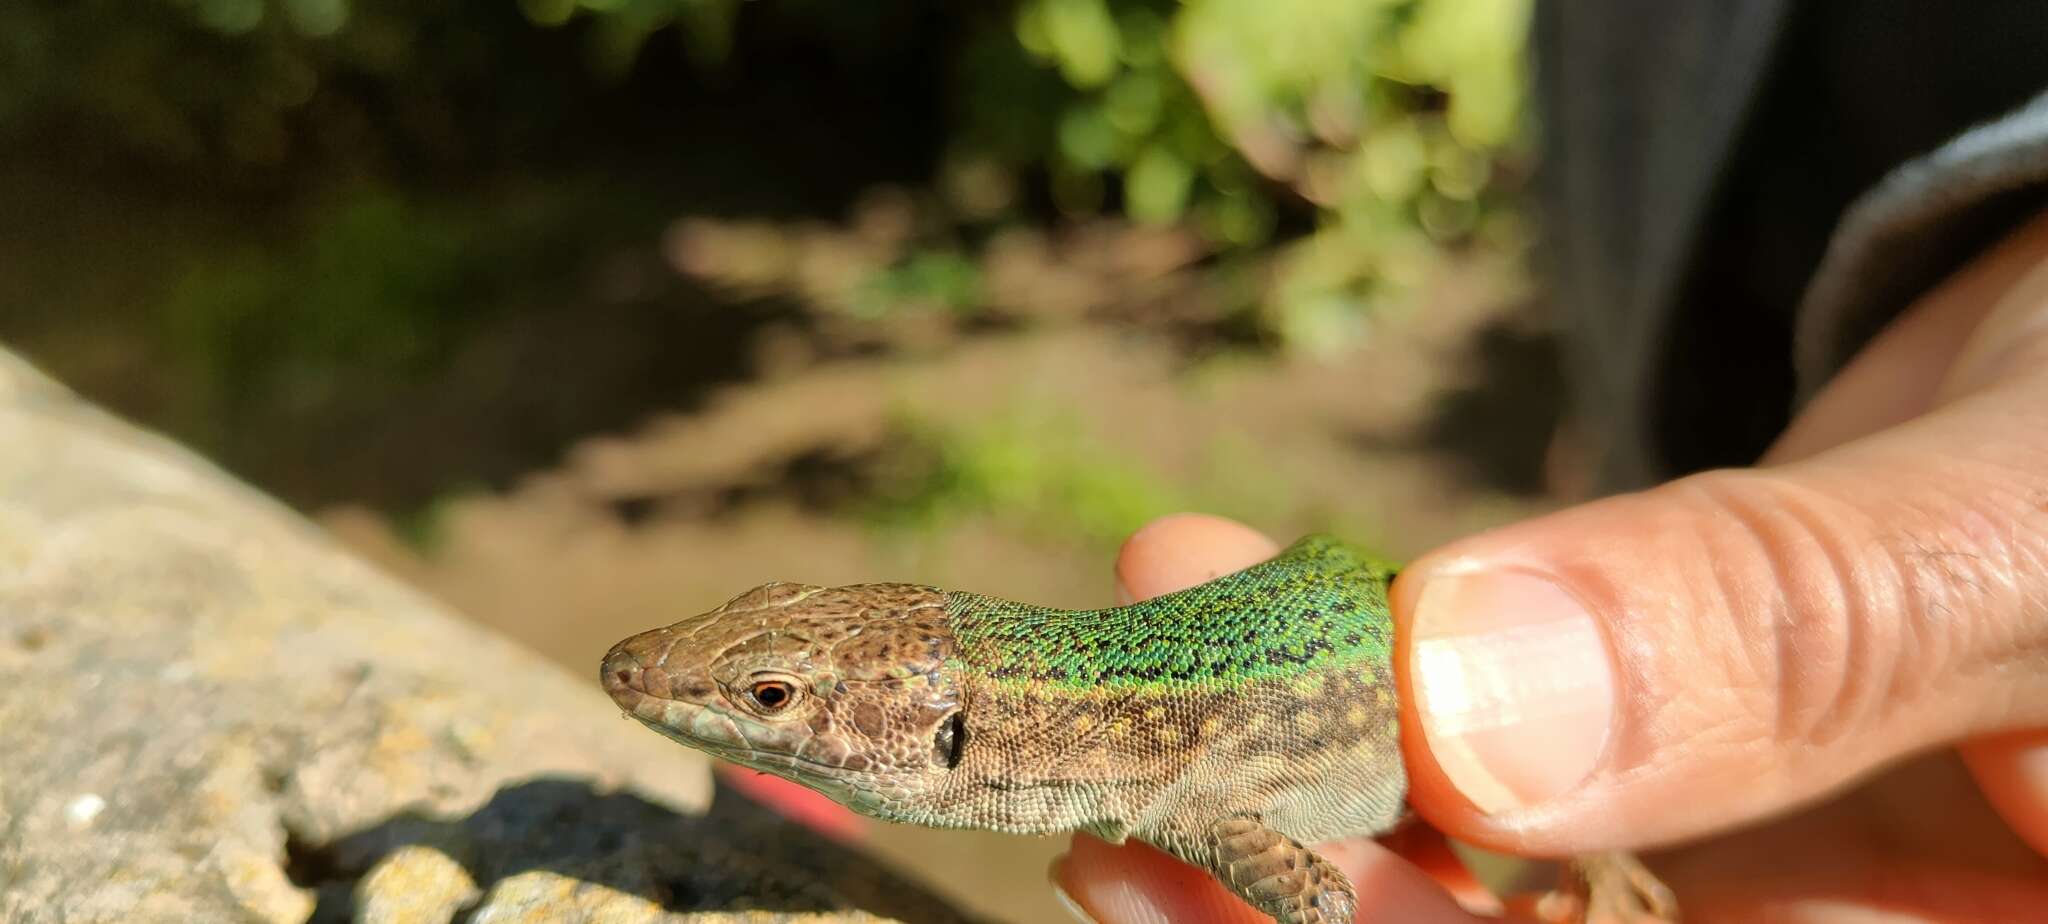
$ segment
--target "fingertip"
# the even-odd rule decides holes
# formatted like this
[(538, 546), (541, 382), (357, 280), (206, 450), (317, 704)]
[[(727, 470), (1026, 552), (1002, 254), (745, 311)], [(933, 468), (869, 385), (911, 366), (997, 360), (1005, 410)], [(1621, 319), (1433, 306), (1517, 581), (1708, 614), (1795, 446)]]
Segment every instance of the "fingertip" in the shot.
[(1049, 875), (1055, 890), (1080, 921), (1102, 924), (1270, 924), (1270, 920), (1237, 898), (1206, 872), (1179, 861), (1157, 849), (1135, 840), (1115, 845), (1082, 833), (1073, 838), (1069, 853), (1055, 860)]
[(1269, 559), (1279, 551), (1279, 545), (1265, 535), (1237, 521), (1205, 514), (1185, 513), (1160, 517), (1133, 533), (1120, 550), (1115, 570), (1119, 600), (1130, 602), (1184, 589)]
[(1432, 924), (1470, 924), (1495, 906), (1491, 895), (1464, 873), (1464, 882), (1457, 878), (1462, 866), (1455, 871), (1439, 862), (1444, 858), (1424, 849), (1411, 855), (1394, 851), (1378, 842), (1365, 838), (1316, 845), (1317, 852), (1351, 879), (1358, 896), (1357, 921), (1396, 920)]
[(845, 843), (858, 843), (866, 839), (867, 831), (866, 819), (821, 793), (795, 782), (747, 768), (720, 762), (713, 769), (722, 782), (766, 806), (776, 813), (815, 832)]
[(2048, 858), (2048, 729), (2005, 735), (1969, 742), (1960, 749), (1967, 766), (1993, 808), (2012, 830), (2039, 854)]
[(1057, 902), (1072, 919), (1080, 924), (1101, 924), (1094, 914), (1077, 900), (1066, 884), (1070, 869), (1068, 854), (1061, 854), (1053, 859), (1047, 871), (1048, 881)]
[[(1378, 843), (1413, 866), (1451, 896), (1466, 910), (1485, 915), (1498, 915), (1503, 911), (1500, 899), (1479, 880), (1472, 870), (1451, 846), (1449, 841), (1440, 830), (1425, 824), (1410, 824), (1379, 839)], [(1350, 874), (1352, 870), (1340, 861), (1333, 861)]]
[[(1050, 875), (1053, 885), (1080, 921), (1106, 924), (1272, 924), (1270, 920), (1227, 890), (1211, 875), (1135, 839), (1116, 846), (1087, 835), (1075, 835), (1069, 853), (1055, 860)], [(1358, 894), (1357, 921), (1399, 920), (1413, 924), (1471, 924), (1482, 919), (1466, 911), (1439, 884), (1415, 866), (1372, 840), (1361, 839), (1317, 845), (1318, 852), (1351, 880)]]

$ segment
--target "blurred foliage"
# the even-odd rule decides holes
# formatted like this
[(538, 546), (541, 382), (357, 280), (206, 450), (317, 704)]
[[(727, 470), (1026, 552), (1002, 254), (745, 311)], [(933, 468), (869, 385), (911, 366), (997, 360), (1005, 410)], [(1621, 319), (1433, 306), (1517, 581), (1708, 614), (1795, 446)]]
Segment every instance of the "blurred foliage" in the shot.
[(1083, 419), (1072, 412), (1021, 400), (1002, 412), (961, 420), (941, 420), (900, 413), (895, 426), (902, 436), (876, 476), (874, 494), (862, 505), (865, 518), (881, 528), (941, 535), (965, 519), (988, 518), (1052, 539), (1085, 541), (1109, 550), (1144, 523), (1168, 513), (1195, 509), (1249, 518), (1291, 508), (1285, 485), (1242, 477), (1250, 458), (1241, 446), (1211, 446), (1207, 464), (1189, 477), (1171, 477), (1147, 467), (1088, 431)]
[[(142, 340), (102, 352), (143, 391), (179, 394), (156, 409), (178, 435), (243, 466), (297, 421), (369, 420), (455, 363), (466, 345), (521, 336), (508, 316), (641, 299), (674, 318), (675, 367), (703, 377), (742, 375), (760, 329), (728, 296), (774, 301), (760, 315), (789, 310), (814, 357), (935, 346), (1004, 326), (1104, 320), (1149, 328), (1183, 343), (1308, 351), (1339, 348), (1412, 291), (1451, 246), (1518, 247), (1513, 200), (1526, 163), (1522, 46), (1529, 0), (1016, 0), (1000, 5), (775, 0), (24, 0), (0, 5), (0, 171), (16, 189), (46, 184), (21, 227), (0, 227), (0, 260), (34, 263), (25, 293), (46, 330), (69, 326), (68, 311), (101, 309), (97, 336)], [(1147, 493), (1146, 480), (1056, 424), (1028, 414), (1016, 421), (911, 430), (934, 462), (903, 503), (924, 517), (977, 508), (1034, 509), (1087, 534), (1114, 534), (1151, 511), (1218, 500)], [(562, 390), (562, 406), (618, 406), (620, 392)], [(656, 252), (697, 286), (648, 283)], [(676, 407), (689, 392), (664, 378), (640, 398)], [(524, 440), (552, 451), (578, 421)], [(119, 284), (63, 286), (102, 271)]]
[(387, 521), (393, 535), (410, 549), (425, 556), (434, 556), (445, 550), (453, 535), (451, 525), (456, 513), (463, 505), (492, 494), (489, 486), (471, 482), (451, 485), (427, 502), (410, 509), (395, 511), (388, 516)]
[[(1092, 212), (1117, 188), (1124, 213), (1138, 223), (1189, 222), (1222, 252), (1268, 250), (1274, 262), (1271, 285), (1260, 302), (1265, 330), (1286, 347), (1339, 348), (1379, 304), (1408, 296), (1441, 244), (1465, 240), (1485, 221), (1498, 221), (1500, 175), (1522, 158), (1523, 48), (1530, 9), (1527, 0), (1194, 0), (1177, 4), (1123, 0), (1025, 0), (1017, 9), (1013, 42), (985, 42), (968, 70), (969, 140), (1015, 170), (1048, 170), (1053, 198), (1067, 212)], [(1034, 89), (1014, 72), (1015, 51), (1056, 71), (1064, 87)], [(1311, 212), (1313, 231), (1288, 233), (1302, 211)]]
[(1156, 474), (1144, 470), (1128, 458), (1087, 437), (1075, 419), (1046, 409), (1019, 408), (1008, 413), (957, 422), (903, 418), (899, 423), (908, 443), (895, 472), (886, 474), (868, 509), (871, 520), (883, 526), (935, 532), (965, 517), (989, 516), (1047, 535), (1073, 537), (1092, 542), (1113, 542), (1154, 517), (1186, 507)]
[(816, 310), (821, 330), (859, 339), (888, 341), (900, 331), (922, 340), (930, 321), (1028, 323), (1054, 323), (1081, 317), (1115, 318), (1164, 327), (1215, 328), (1253, 302), (1230, 280), (1237, 267), (1232, 261), (1206, 263), (1214, 248), (1191, 230), (1107, 221), (1072, 223), (1050, 230), (1008, 225), (970, 244), (945, 219), (948, 210), (930, 198), (883, 187), (857, 201), (844, 223), (693, 219), (678, 223), (669, 236), (667, 255), (675, 270), (742, 298), (780, 297), (799, 300)]
[(732, 33), (741, 0), (519, 0), (520, 9), (537, 25), (561, 26), (580, 14), (587, 14), (597, 23), (591, 39), (596, 66), (609, 73), (622, 73), (653, 34), (668, 26), (675, 26), (687, 47), (699, 58), (709, 64), (723, 63), (731, 51)]
[(466, 330), (466, 323), (489, 299), (485, 255), (474, 247), (477, 224), (430, 213), (384, 193), (368, 192), (347, 196), (325, 211), (304, 238), (280, 248), (246, 248), (196, 264), (176, 280), (161, 316), (172, 357), (202, 382), (218, 420), (235, 420), (233, 402), (256, 398), (293, 407), (316, 406), (331, 389), (346, 387), (351, 377), (340, 372), (368, 370), (379, 378), (417, 379), (433, 369)]
[(960, 253), (950, 250), (924, 250), (911, 253), (904, 259), (867, 276), (850, 305), (857, 314), (872, 317), (884, 315), (906, 304), (924, 305), (939, 310), (968, 313), (984, 304), (980, 267)]
[[(1185, 224), (1220, 254), (1253, 253), (1270, 263), (1270, 282), (1251, 306), (1268, 336), (1290, 348), (1337, 346), (1380, 304), (1406, 295), (1439, 247), (1501, 222), (1500, 190), (1520, 173), (1524, 94), (1522, 53), (1530, 0), (1020, 0), (1007, 11), (953, 12), (950, 97), (956, 121), (939, 132), (939, 186), (961, 227), (1034, 220), (1018, 211), (1035, 189), (1068, 217), (1117, 210), (1139, 225)], [(893, 13), (813, 0), (789, 0), (755, 16), (738, 0), (48, 0), (0, 7), (0, 132), (67, 120), (100, 130), (118, 149), (162, 160), (203, 163), (216, 176), (224, 165), (276, 165), (317, 151), (374, 149), (373, 158), (484, 156), (506, 131), (540, 135), (580, 104), (573, 87), (534, 71), (521, 42), (547, 29), (576, 27), (598, 75), (623, 76), (652, 39), (678, 38), (701, 70), (743, 80), (750, 62), (733, 59), (736, 29), (806, 31), (843, 43), (874, 43)], [(894, 299), (972, 311), (981, 291), (972, 274), (972, 233), (872, 273), (853, 302), (862, 314), (884, 313)]]
[[(442, 128), (461, 121), (446, 117), (461, 105), (455, 92), (491, 63), (491, 37), (502, 34), (505, 17), (489, 17), (483, 4), (436, 0), (36, 0), (0, 5), (0, 130), (19, 139), (45, 135), (93, 138), (97, 144), (72, 146), (72, 154), (136, 158), (148, 163), (200, 165), (217, 179), (242, 166), (275, 166), (306, 154), (306, 148), (340, 149), (453, 141)], [(322, 89), (351, 82), (403, 84), (406, 92), (377, 100), (320, 95)], [(470, 19), (473, 33), (454, 28), (458, 19)]]

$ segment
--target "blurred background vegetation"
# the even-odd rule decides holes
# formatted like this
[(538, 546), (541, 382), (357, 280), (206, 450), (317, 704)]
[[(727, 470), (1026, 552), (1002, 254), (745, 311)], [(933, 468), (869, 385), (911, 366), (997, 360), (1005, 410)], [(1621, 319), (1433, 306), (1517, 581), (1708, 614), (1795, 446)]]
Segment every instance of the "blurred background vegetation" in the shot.
[[(1570, 469), (1553, 450), (1559, 387), (1543, 315), (1522, 268), (1532, 240), (1522, 202), (1532, 164), (1524, 53), (1529, 0), (1032, 0), (979, 4), (884, 0), (26, 0), (0, 6), (0, 340), (99, 402), (169, 433), (312, 514), (365, 553), (580, 672), (613, 637), (701, 609), (758, 580), (923, 580), (1054, 603), (1101, 603), (1115, 542), (1153, 515), (1192, 507), (1236, 515), (1278, 534), (1332, 528), (1398, 555), (1544, 505)], [(1040, 867), (965, 894), (984, 910), (1038, 909)], [(901, 851), (925, 864), (989, 864), (958, 846)]]

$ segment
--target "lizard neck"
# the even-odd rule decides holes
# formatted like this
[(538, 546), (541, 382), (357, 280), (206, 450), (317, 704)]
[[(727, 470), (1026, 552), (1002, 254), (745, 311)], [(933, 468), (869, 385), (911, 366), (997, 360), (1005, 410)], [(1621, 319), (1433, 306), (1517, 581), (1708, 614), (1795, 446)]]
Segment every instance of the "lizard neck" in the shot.
[(1187, 710), (1174, 708), (1176, 698), (1134, 690), (1081, 690), (1040, 685), (999, 684), (970, 674), (963, 693), (965, 742), (961, 761), (938, 796), (938, 812), (964, 825), (1017, 833), (1043, 834), (1087, 829), (1115, 838), (1177, 777), (1202, 741), (1193, 726), (1201, 721)]

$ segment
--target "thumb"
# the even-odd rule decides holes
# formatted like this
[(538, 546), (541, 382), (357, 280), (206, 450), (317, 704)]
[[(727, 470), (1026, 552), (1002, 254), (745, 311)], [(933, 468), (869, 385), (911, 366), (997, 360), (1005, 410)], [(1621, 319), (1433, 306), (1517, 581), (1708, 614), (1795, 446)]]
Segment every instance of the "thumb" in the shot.
[(1970, 392), (1918, 418), (1792, 463), (1766, 469), (1711, 472), (1477, 536), (1413, 563), (1394, 588), (1404, 697), (1415, 802), (1431, 820), (1470, 839), (1512, 850), (1555, 853), (1661, 842), (1748, 821), (1821, 796), (1892, 759), (1974, 735), (2048, 725), (2048, 336), (2012, 345)]

